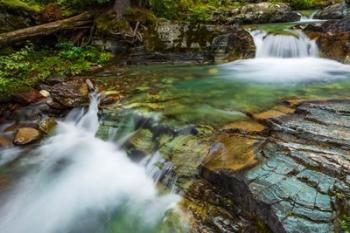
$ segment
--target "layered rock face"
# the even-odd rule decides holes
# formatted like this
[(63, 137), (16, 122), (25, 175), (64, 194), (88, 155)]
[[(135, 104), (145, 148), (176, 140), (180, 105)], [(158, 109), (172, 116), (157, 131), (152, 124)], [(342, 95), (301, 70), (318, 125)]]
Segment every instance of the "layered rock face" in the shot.
[(126, 59), (128, 63), (173, 62), (196, 62), (200, 63), (207, 62), (226, 62), (244, 58), (250, 58), (254, 56), (255, 48), (253, 40), (248, 32), (236, 26), (224, 26), (198, 23), (194, 24), (183, 22), (173, 22), (164, 20), (141, 31), (140, 34), (142, 41), (131, 44), (125, 39), (111, 34), (107, 35), (105, 40), (98, 40), (94, 43), (106, 49), (118, 54), (122, 53), (126, 54)]
[(237, 203), (240, 203), (251, 211), (257, 213), (270, 228), (274, 232), (340, 232), (344, 224), (343, 219), (347, 219), (350, 213), (349, 205), (350, 187), (350, 167), (349, 142), (350, 134), (349, 101), (335, 101), (333, 102), (313, 102), (301, 104), (293, 114), (289, 114), (264, 120), (265, 124), (269, 125), (270, 131), (256, 148), (256, 154), (259, 164), (253, 168), (236, 172), (226, 169), (209, 169), (204, 167), (203, 174), (212, 184), (225, 189)]

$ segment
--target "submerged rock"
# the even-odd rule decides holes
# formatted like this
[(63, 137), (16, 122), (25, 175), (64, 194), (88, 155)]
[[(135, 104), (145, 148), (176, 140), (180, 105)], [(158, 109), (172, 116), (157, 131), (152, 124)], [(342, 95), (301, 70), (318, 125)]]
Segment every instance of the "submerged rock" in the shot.
[(12, 142), (5, 137), (1, 136), (0, 137), (0, 149), (2, 148), (6, 148), (10, 147), (12, 143), (10, 143)]
[(26, 127), (26, 128), (19, 128), (15, 136), (14, 143), (14, 144), (19, 145), (25, 145), (36, 141), (40, 139), (42, 135), (41, 135), (40, 131), (34, 128), (30, 128)]

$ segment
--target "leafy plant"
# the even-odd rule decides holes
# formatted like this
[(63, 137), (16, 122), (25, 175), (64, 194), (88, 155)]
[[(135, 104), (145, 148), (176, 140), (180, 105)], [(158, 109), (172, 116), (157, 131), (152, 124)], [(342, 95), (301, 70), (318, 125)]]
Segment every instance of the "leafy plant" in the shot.
[(105, 64), (110, 58), (110, 54), (106, 52), (102, 52), (92, 46), (78, 47), (71, 42), (62, 42), (57, 45), (55, 50), (35, 50), (32, 45), (28, 45), (16, 52), (0, 56), (0, 98), (7, 97), (16, 92), (21, 91), (31, 86), (37, 82), (46, 78), (52, 75), (77, 75), (89, 69), (94, 65)]

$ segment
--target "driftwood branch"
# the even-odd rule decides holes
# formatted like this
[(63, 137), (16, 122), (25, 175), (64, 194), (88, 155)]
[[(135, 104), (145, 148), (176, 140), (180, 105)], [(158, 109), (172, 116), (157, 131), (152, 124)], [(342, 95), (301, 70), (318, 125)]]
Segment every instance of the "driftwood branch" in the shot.
[(14, 42), (21, 41), (35, 37), (42, 36), (46, 36), (61, 30), (66, 29), (70, 29), (82, 26), (91, 23), (92, 14), (88, 12), (84, 12), (84, 13), (65, 19), (49, 23), (21, 29), (14, 31), (0, 34), (0, 47)]

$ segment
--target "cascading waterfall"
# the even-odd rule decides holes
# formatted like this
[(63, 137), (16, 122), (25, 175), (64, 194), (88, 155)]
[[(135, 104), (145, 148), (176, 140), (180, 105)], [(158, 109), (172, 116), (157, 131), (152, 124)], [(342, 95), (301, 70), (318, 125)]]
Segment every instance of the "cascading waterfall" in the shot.
[(350, 66), (332, 60), (320, 58), (318, 48), (316, 42), (310, 39), (300, 31), (295, 30), (289, 31), (287, 35), (277, 35), (271, 34), (261, 31), (255, 31), (251, 32), (256, 48), (256, 55), (254, 59), (250, 59), (240, 60), (222, 65), (223, 71), (223, 75), (228, 79), (236, 79), (249, 80), (259, 82), (277, 82), (282, 83), (295, 82), (324, 81), (346, 78), (350, 77)]
[(277, 35), (269, 34), (263, 31), (254, 31), (250, 34), (253, 36), (256, 47), (256, 58), (271, 57), (287, 58), (306, 57), (318, 57), (319, 53), (318, 48), (315, 41), (308, 38), (305, 34), (300, 31), (290, 32), (292, 34), (284, 35)]
[(33, 152), (31, 163), (39, 169), (25, 176), (13, 190), (9, 192), (7, 199), (0, 206), (0, 228), (2, 233), (86, 233), (107, 232), (106, 219), (112, 218), (120, 209), (127, 210), (138, 219), (137, 224), (143, 224), (144, 228), (151, 227), (158, 223), (169, 207), (178, 201), (178, 196), (174, 194), (160, 196), (157, 192), (154, 182), (147, 174), (144, 166), (132, 162), (125, 153), (118, 149), (113, 143), (104, 141), (95, 137), (99, 124), (97, 114), (98, 99), (93, 96), (89, 110), (86, 114), (78, 113), (70, 114), (66, 121), (58, 123), (56, 134), (47, 140), (37, 151)]

